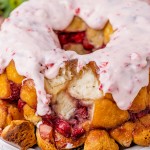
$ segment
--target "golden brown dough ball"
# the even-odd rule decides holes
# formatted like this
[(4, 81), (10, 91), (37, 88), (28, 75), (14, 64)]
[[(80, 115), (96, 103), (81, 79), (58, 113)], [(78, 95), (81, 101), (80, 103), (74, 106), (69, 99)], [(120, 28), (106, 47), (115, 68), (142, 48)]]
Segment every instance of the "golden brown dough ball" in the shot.
[(20, 92), (20, 96), (21, 100), (27, 103), (30, 107), (35, 108), (36, 108), (37, 103), (37, 99), (36, 90), (35, 89), (33, 80), (28, 80), (24, 82)]
[(0, 100), (0, 119), (1, 117), (0, 122), (0, 128), (2, 128), (2, 129), (6, 126), (10, 124), (12, 120), (19, 120), (24, 119), (23, 114), (20, 112), (19, 111), (16, 105), (14, 104), (10, 104), (6, 101), (2, 100)]
[(40, 125), (39, 129), (38, 127), (36, 131), (37, 142), (39, 147), (43, 150), (56, 150), (56, 148), (54, 142), (54, 138), (52, 136), (53, 133), (51, 132), (53, 132), (50, 126), (43, 124), (44, 125)]
[(140, 120), (136, 122), (135, 127), (135, 129), (133, 133), (133, 140), (135, 144), (143, 146), (149, 146), (150, 144), (150, 114), (149, 114), (141, 118), (140, 119)]
[(135, 98), (130, 108), (128, 109), (135, 113), (139, 112), (145, 109), (146, 109), (147, 105), (148, 97), (147, 87), (143, 87), (139, 92), (138, 94)]
[(129, 115), (128, 111), (120, 110), (114, 102), (108, 99), (99, 99), (101, 100), (96, 100), (94, 103), (94, 112), (92, 122), (92, 126), (98, 128), (98, 127), (109, 128), (113, 128), (119, 125), (120, 125), (129, 119), (130, 116)]
[(36, 125), (40, 120), (41, 122), (41, 117), (37, 115), (36, 114), (36, 110), (30, 107), (29, 105), (25, 104), (23, 108), (23, 114), (25, 119), (31, 122)]
[(121, 145), (125, 147), (130, 147), (131, 144), (133, 140), (133, 137), (132, 132), (134, 131), (135, 125), (133, 122), (126, 122), (126, 123), (116, 128), (111, 130), (110, 134), (112, 137), (114, 139)]
[(110, 138), (108, 134), (105, 130), (94, 130), (90, 131), (90, 132), (85, 142), (84, 149), (85, 150), (119, 150), (119, 148), (117, 144), (116, 144), (114, 139)]
[(10, 125), (9, 125), (3, 130), (1, 135), (3, 139), (8, 141), (11, 142), (12, 142), (18, 145), (23, 149), (21, 150), (26, 150), (31, 147), (35, 145), (36, 143), (36, 139), (34, 131), (35, 130), (34, 126), (31, 122), (23, 120), (15, 120), (13, 121), (12, 121)]

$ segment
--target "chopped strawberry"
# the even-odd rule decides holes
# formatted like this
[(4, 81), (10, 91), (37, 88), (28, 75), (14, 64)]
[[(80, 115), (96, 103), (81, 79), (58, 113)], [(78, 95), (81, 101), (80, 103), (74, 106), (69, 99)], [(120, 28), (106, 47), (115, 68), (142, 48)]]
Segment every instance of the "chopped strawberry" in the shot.
[(58, 37), (61, 44), (62, 45), (72, 42), (70, 43), (82, 43), (84, 39), (85, 35), (85, 32), (70, 33), (64, 32), (60, 32), (62, 33), (58, 33)]
[(69, 122), (70, 125), (74, 126), (78, 124), (80, 122), (76, 119), (70, 119)]
[(134, 122), (137, 120), (136, 114), (134, 113), (130, 113), (130, 120)]
[(10, 81), (11, 95), (12, 96), (8, 99), (12, 101), (17, 100), (15, 101), (19, 100), (20, 96), (20, 87), (21, 89), (20, 85), (18, 85), (15, 83), (11, 81)]
[(45, 139), (49, 139), (50, 137), (51, 132), (52, 134), (52, 127), (46, 124), (41, 124), (39, 127), (39, 131), (42, 138)]
[(77, 32), (79, 33), (74, 33), (70, 34), (70, 42), (77, 43), (82, 43), (83, 41), (85, 36), (85, 32)]
[(51, 115), (44, 115), (43, 117), (42, 115), (42, 120), (44, 124), (46, 124), (50, 126), (53, 126), (53, 123), (52, 123), (54, 119), (55, 118)]
[(138, 113), (137, 113), (136, 117), (137, 115), (137, 118), (140, 118), (148, 114), (150, 111), (149, 109), (146, 109), (142, 111)]
[(77, 139), (84, 135), (85, 131), (82, 127), (75, 127), (72, 132), (71, 136), (73, 139)]
[(88, 112), (87, 107), (83, 106), (79, 106), (81, 107), (77, 109), (75, 113), (75, 117), (80, 121), (84, 120), (82, 119), (87, 119), (88, 115)]
[(52, 115), (51, 115), (45, 114), (47, 115), (42, 116), (42, 119), (47, 120), (51, 120), (53, 118)]
[(70, 137), (71, 133), (71, 127), (67, 121), (57, 118), (54, 122), (54, 124), (56, 131), (65, 136), (66, 137)]
[(78, 15), (80, 12), (80, 8), (76, 8), (78, 9), (75, 9), (75, 13)]
[(18, 107), (19, 111), (21, 111), (26, 103), (24, 102), (20, 99), (18, 101)]
[(98, 49), (102, 49), (106, 47), (106, 45), (104, 44)]
[(68, 39), (69, 41), (69, 35), (65, 33), (61, 33), (57, 35), (59, 36), (58, 37), (61, 44), (62, 45), (69, 43)]
[(130, 116), (130, 120), (134, 122), (135, 121), (139, 118), (140, 118), (148, 114), (149, 112), (150, 114), (150, 109), (146, 109), (142, 111), (137, 113), (132, 113), (134, 112), (129, 111)]
[(83, 45), (84, 49), (89, 50), (95, 49), (93, 48), (95, 47), (91, 44), (89, 42), (87, 38), (86, 37), (83, 41)]

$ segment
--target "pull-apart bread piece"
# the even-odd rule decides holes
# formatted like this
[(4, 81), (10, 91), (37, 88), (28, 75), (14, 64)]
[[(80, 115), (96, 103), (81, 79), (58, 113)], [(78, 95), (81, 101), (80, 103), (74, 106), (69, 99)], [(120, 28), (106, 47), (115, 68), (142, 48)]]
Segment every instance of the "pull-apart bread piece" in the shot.
[(56, 0), (32, 0), (24, 3), (19, 7), (13, 11), (9, 18), (5, 20), (1, 28), (0, 36), (0, 119), (1, 136), (4, 140), (15, 143), (22, 149), (27, 149), (35, 145), (39, 146), (43, 150), (72, 149), (82, 147), (86, 150), (118, 150), (122, 147), (129, 147), (135, 144), (142, 146), (150, 146), (150, 86), (149, 82), (150, 78), (149, 74), (150, 62), (150, 30), (149, 26), (150, 22), (150, 16), (147, 12), (150, 10), (150, 6), (146, 2), (138, 0), (108, 1), (110, 0), (84, 0), (80, 1)]
[(22, 150), (25, 150), (35, 145), (36, 143), (36, 139), (34, 131), (35, 130), (34, 126), (31, 122), (22, 120), (15, 120), (11, 122), (10, 125), (9, 125), (3, 130), (1, 135), (3, 139), (14, 143), (19, 145), (20, 146)]

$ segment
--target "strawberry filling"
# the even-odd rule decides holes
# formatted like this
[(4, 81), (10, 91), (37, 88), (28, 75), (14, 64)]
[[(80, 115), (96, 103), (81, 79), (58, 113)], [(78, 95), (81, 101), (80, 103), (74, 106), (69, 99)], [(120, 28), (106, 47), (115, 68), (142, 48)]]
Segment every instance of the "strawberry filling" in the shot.
[(76, 32), (72, 33), (66, 32), (58, 32), (58, 37), (61, 44), (62, 45), (69, 43), (83, 43), (83, 41), (85, 37), (85, 32)]
[[(42, 137), (46, 136), (45, 138), (48, 138), (48, 130), (50, 133), (49, 129), (56, 131), (62, 135), (67, 138), (71, 138), (74, 140), (76, 140), (83, 136), (85, 133), (86, 132), (82, 126), (83, 123), (89, 119), (89, 115), (88, 111), (89, 107), (84, 105), (79, 102), (80, 103), (77, 103), (76, 109), (73, 116), (68, 120), (63, 119), (62, 117), (55, 113), (55, 110), (52, 111), (54, 112), (50, 115), (48, 115), (42, 116), (43, 125), (45, 125), (42, 127), (46, 127), (47, 130), (41, 131), (42, 133)], [(15, 82), (9, 81), (10, 83), (11, 92), (11, 96), (6, 100), (10, 102), (11, 103), (17, 103), (19, 111), (22, 111), (23, 108), (26, 103), (20, 99), (20, 92), (21, 86), (14, 83)], [(130, 121), (134, 122), (140, 118), (150, 113), (150, 109), (148, 108), (138, 113), (134, 113), (131, 111), (129, 111), (130, 117)], [(75, 37), (71, 39), (77, 39), (75, 38), (79, 36), (73, 36)], [(77, 40), (77, 42), (82, 42), (79, 40)], [(82, 38), (84, 37), (82, 36), (81, 36)]]
[(74, 33), (70, 32), (57, 32), (58, 37), (61, 45), (63, 47), (64, 45), (69, 43), (82, 44), (84, 49), (88, 51), (91, 51), (91, 53), (94, 48), (94, 45), (91, 44), (86, 37), (86, 35), (84, 31), (82, 32), (72, 32)]
[(39, 127), (40, 134), (43, 139), (49, 139), (50, 137), (50, 135), (52, 131), (52, 127), (45, 124), (41, 124)]
[(76, 140), (82, 136), (84, 135), (85, 131), (81, 126), (80, 128), (77, 124), (76, 127), (74, 123), (73, 126), (70, 122), (63, 119), (61, 119), (58, 117), (54, 119), (53, 120), (52, 118), (54, 117), (51, 117), (52, 121), (48, 119), (49, 117), (46, 116), (48, 115), (42, 117), (43, 121), (43, 124), (45, 124), (52, 127), (58, 132), (64, 136), (68, 138), (70, 137), (75, 140)]
[(85, 37), (82, 44), (83, 44), (84, 49), (89, 50), (93, 50), (94, 48), (94, 46), (93, 45), (89, 43), (88, 39)]
[[(84, 135), (86, 131), (84, 129), (82, 126), (82, 123), (89, 119), (88, 106), (83, 105), (79, 103), (78, 105), (77, 103), (77, 107), (75, 111), (73, 116), (68, 120), (65, 120), (60, 117), (55, 113), (52, 115), (46, 115), (42, 117), (43, 121), (43, 124), (46, 124), (52, 127), (53, 127), (54, 130), (61, 134), (65, 137), (68, 138), (72, 138), (73, 140), (77, 140)], [(134, 122), (135, 121), (140, 118), (150, 113), (150, 109), (148, 108), (138, 113), (134, 113), (130, 111), (129, 110), (130, 116), (130, 121)]]
[(15, 82), (10, 81), (11, 95), (12, 96), (8, 99), (11, 101), (18, 101), (20, 97), (20, 90), (21, 86), (14, 83)]
[[(88, 118), (88, 108), (85, 106), (79, 106), (79, 107), (75, 112), (75, 118), (80, 122), (85, 121), (83, 120)], [(82, 117), (81, 118), (81, 116), (82, 116)]]
[(76, 140), (85, 134), (85, 130), (82, 128), (81, 124), (88, 119), (89, 115), (88, 112), (88, 108), (86, 106), (78, 105), (76, 110), (74, 114), (70, 119), (71, 120), (65, 120), (60, 117), (55, 113), (54, 113), (50, 115), (48, 115), (42, 116), (42, 120), (43, 124), (45, 124), (49, 126), (53, 127), (53, 129), (57, 131), (59, 133), (63, 135), (64, 137), (69, 138), (71, 137), (73, 140)]
[(24, 102), (20, 99), (18, 101), (18, 108), (20, 112), (21, 112), (23, 108), (26, 103)]
[(20, 98), (20, 92), (21, 86), (11, 81), (9, 81), (10, 85), (11, 95), (9, 98), (5, 99), (6, 100), (9, 102), (17, 102)]
[(81, 127), (77, 127), (73, 128), (73, 130), (71, 136), (74, 140), (76, 140), (85, 134), (85, 130)]
[(58, 118), (54, 120), (54, 126), (56, 131), (68, 138), (69, 137), (71, 136), (71, 128), (70, 124), (66, 121), (62, 119)]
[(134, 122), (138, 119), (150, 113), (150, 109), (148, 108), (146, 108), (146, 109), (140, 112), (136, 113), (132, 113), (131, 111), (129, 112), (130, 116), (130, 120)]

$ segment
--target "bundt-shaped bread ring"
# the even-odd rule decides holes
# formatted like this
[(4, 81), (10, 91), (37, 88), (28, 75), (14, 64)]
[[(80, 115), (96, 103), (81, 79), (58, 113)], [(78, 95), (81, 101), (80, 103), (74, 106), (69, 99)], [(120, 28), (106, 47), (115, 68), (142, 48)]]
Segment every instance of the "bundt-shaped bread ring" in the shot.
[(149, 4), (143, 1), (137, 0), (124, 0), (121, 2), (117, 0), (112, 1), (108, 0), (83, 0), (79, 1), (59, 0), (31, 0), (24, 3), (11, 13), (10, 17), (4, 21), (0, 33), (0, 93), (0, 115), (3, 121), (0, 121), (1, 135), (4, 139), (17, 144), (24, 149), (31, 147), (36, 144), (43, 150), (70, 149), (76, 148), (83, 145), (85, 150), (96, 149), (119, 150), (119, 146), (130, 147), (132, 143), (143, 146), (150, 146), (150, 140), (149, 136), (150, 128), (149, 118), (150, 112), (150, 86), (149, 82), (150, 54), (150, 30), (148, 26), (150, 23), (150, 15), (147, 13), (150, 9)]

